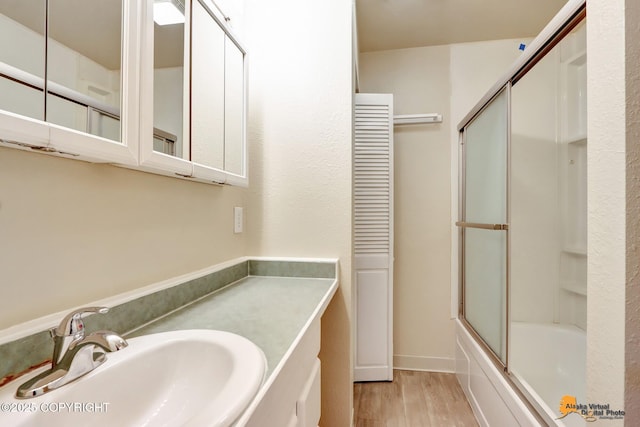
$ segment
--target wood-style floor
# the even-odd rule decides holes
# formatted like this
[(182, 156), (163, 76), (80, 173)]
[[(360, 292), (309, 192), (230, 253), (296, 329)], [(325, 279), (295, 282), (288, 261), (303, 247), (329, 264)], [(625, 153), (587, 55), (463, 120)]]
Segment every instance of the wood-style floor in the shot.
[(467, 400), (454, 374), (398, 370), (394, 370), (394, 382), (370, 382), (354, 384), (354, 405), (355, 427), (474, 427), (478, 425)]

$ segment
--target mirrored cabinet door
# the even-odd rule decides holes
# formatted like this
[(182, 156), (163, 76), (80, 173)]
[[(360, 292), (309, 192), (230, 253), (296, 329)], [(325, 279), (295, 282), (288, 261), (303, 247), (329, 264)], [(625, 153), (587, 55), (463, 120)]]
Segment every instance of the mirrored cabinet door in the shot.
[(103, 0), (98, 2), (81, 0), (1, 0), (0, 8), (0, 139), (11, 138), (15, 133), (23, 148), (46, 144), (46, 152), (90, 161), (120, 163), (127, 165), (137, 165), (138, 101), (138, 60), (139, 2), (131, 0)]
[[(142, 113), (143, 139), (141, 149), (141, 166), (146, 169), (172, 176), (181, 176), (202, 182), (246, 185), (245, 110), (245, 51), (230, 33), (219, 10), (212, 0), (147, 0), (147, 17), (143, 20), (147, 28), (144, 32), (142, 69), (145, 76), (150, 75), (153, 63), (152, 90), (146, 78), (142, 82), (142, 100), (144, 112), (153, 111), (153, 129), (147, 118), (148, 113)], [(164, 18), (164, 13), (169, 10), (173, 18)], [(152, 58), (146, 53), (150, 48), (155, 52)], [(164, 9), (160, 20), (159, 5)], [(153, 24), (153, 33), (149, 29)]]
[(122, 37), (123, 5), (122, 0), (103, 0), (99, 2), (88, 2), (84, 0), (49, 0), (48, 20), (46, 121), (118, 142), (122, 141), (120, 118), (121, 93)]
[(45, 73), (45, 42), (44, 37), (46, 21), (46, 3), (42, 0), (5, 0), (0, 2), (0, 109), (9, 112), (39, 120), (44, 120), (44, 94), (43, 90)]
[(221, 15), (212, 0), (192, 0), (191, 29), (192, 33), (191, 58), (191, 158), (194, 165), (194, 178), (235, 185), (246, 186), (246, 145), (245, 141), (246, 81), (245, 65), (246, 61), (246, 52), (232, 33), (226, 22), (226, 17)]
[(60, 153), (77, 153), (85, 160), (120, 164), (134, 167), (138, 165), (140, 82), (140, 15), (143, 6), (138, 0), (103, 0), (99, 2), (88, 2), (84, 0), (48, 0), (49, 28), (47, 42), (47, 78), (46, 119), (50, 124), (50, 147)]
[[(184, 97), (188, 92), (188, 79), (184, 78), (185, 72), (185, 13), (184, 4), (180, 2), (154, 2), (153, 17), (153, 128), (154, 151), (179, 158), (188, 158), (188, 134), (184, 134), (185, 128), (183, 124), (188, 118), (188, 110), (184, 104), (189, 99)], [(185, 90), (185, 79), (187, 85)]]
[(145, 0), (141, 25), (142, 31), (142, 45), (140, 59), (141, 70), (140, 125), (141, 142), (140, 149), (140, 169), (169, 176), (192, 177), (193, 168), (190, 159), (189, 114), (189, 45), (190, 35), (188, 21), (191, 5), (189, 1), (177, 0)]
[(224, 136), (225, 114), (225, 33), (215, 20), (210, 12), (200, 1), (194, 0), (192, 4), (191, 39), (191, 159), (194, 163), (219, 170), (224, 170)]
[(245, 89), (244, 54), (240, 47), (236, 45), (232, 39), (227, 36), (225, 40), (225, 110), (224, 115), (225, 119), (224, 130), (224, 171), (240, 176), (245, 176), (245, 136), (244, 132), (245, 104)]

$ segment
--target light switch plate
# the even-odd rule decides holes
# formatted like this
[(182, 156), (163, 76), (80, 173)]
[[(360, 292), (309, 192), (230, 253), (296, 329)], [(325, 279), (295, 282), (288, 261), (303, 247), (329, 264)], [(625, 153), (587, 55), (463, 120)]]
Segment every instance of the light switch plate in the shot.
[(243, 207), (234, 207), (234, 233), (242, 233), (243, 231)]

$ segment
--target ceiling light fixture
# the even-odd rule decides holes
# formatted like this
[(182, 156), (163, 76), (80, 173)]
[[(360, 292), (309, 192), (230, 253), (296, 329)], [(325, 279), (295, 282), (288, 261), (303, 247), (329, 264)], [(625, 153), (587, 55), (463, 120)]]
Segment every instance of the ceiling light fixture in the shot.
[(184, 11), (184, 6), (178, 0), (154, 0), (153, 14), (154, 20), (160, 26), (177, 24), (185, 22)]

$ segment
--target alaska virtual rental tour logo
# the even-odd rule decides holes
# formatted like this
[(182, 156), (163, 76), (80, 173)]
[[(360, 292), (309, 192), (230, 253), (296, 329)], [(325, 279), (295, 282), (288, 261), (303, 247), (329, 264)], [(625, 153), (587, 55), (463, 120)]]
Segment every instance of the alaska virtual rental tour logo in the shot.
[(586, 422), (594, 422), (600, 419), (623, 419), (625, 414), (624, 410), (612, 410), (609, 404), (592, 403), (584, 404), (577, 403), (576, 396), (566, 395), (560, 400), (559, 411), (561, 415), (558, 419), (564, 418), (570, 414), (574, 413), (582, 417)]

